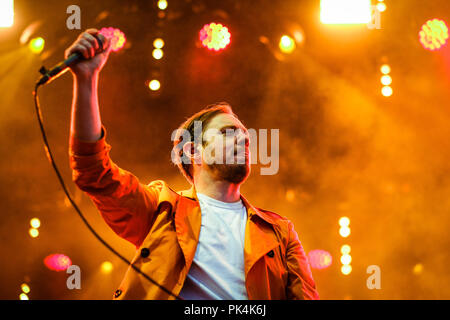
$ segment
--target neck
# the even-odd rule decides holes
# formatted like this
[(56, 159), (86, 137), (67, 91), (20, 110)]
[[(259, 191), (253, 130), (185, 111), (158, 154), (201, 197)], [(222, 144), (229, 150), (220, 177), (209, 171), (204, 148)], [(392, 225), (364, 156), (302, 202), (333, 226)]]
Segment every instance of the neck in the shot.
[(209, 176), (201, 176), (195, 177), (194, 182), (196, 192), (200, 193), (217, 200), (225, 202), (236, 202), (240, 200), (240, 184), (236, 184), (225, 181), (220, 181), (214, 180)]

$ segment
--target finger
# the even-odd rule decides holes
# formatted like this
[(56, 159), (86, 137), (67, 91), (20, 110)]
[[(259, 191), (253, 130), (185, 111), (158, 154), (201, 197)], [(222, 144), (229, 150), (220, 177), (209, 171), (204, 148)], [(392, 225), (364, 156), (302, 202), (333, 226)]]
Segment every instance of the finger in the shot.
[(85, 32), (90, 34), (95, 35), (100, 31), (94, 28), (90, 28), (90, 29), (85, 30)]
[(111, 41), (110, 38), (106, 37), (102, 34), (98, 33), (97, 36), (101, 41), (102, 43), (102, 50), (106, 51), (110, 46)]
[(84, 33), (83, 38), (84, 39), (88, 41), (94, 48), (95, 51), (98, 51), (100, 47), (98, 42), (94, 36), (88, 33)]
[(80, 42), (79, 43), (85, 47), (88, 51), (89, 58), (91, 58), (95, 56), (95, 50), (91, 43), (88, 40), (82, 39), (78, 41)]
[(68, 52), (67, 57), (74, 53), (78, 52), (78, 53), (82, 54), (85, 59), (89, 59), (89, 52), (87, 48), (81, 44), (78, 43), (72, 46), (72, 47), (68, 49)]

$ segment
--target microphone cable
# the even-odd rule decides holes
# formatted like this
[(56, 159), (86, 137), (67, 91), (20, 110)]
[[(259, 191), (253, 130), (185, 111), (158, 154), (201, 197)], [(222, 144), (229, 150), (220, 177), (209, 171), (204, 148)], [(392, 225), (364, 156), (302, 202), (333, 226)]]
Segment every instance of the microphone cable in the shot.
[(118, 252), (110, 245), (97, 233), (84, 216), (79, 208), (70, 195), (68, 191), (64, 181), (58, 168), (54, 160), (52, 152), (49, 145), (43, 123), (43, 119), (40, 106), (38, 95), (38, 89), (41, 85), (37, 82), (35, 88), (33, 92), (35, 108), (37, 118), (42, 136), (47, 157), (51, 164), (56, 174), (62, 188), (65, 194), (81, 219), (94, 236), (99, 241), (109, 250), (115, 255), (130, 266), (137, 272), (150, 282), (157, 286), (166, 293), (174, 297), (179, 300), (184, 300), (184, 299), (170, 291), (163, 286), (158, 283), (146, 274), (133, 264), (126, 258)]

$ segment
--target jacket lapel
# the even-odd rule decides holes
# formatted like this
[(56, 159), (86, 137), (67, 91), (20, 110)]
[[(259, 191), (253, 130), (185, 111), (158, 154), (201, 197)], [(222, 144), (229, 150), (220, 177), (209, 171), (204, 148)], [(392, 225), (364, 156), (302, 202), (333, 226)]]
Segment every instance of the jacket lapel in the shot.
[(251, 270), (255, 263), (271, 250), (279, 246), (279, 243), (274, 235), (274, 233), (272, 225), (275, 224), (274, 220), (269, 216), (254, 207), (241, 195), (241, 197), (247, 209), (248, 217), (245, 232), (244, 258), (245, 268), (245, 275), (246, 279), (249, 271)]
[(195, 193), (194, 186), (189, 190), (181, 191), (180, 194), (175, 214), (175, 222), (177, 238), (185, 259), (186, 267), (186, 271), (189, 270), (194, 258), (199, 238), (201, 223), (201, 211)]

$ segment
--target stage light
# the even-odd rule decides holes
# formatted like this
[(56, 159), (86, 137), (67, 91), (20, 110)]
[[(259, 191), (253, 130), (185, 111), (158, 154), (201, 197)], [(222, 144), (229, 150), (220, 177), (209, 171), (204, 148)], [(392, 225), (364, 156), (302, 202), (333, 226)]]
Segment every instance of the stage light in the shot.
[(30, 291), (30, 287), (25, 283), (24, 282), (21, 286), (22, 291), (24, 292), (22, 293), (28, 294)]
[(38, 54), (42, 52), (44, 48), (45, 44), (45, 40), (41, 37), (37, 37), (37, 38), (32, 39), (29, 44), (29, 48), (33, 53)]
[(284, 53), (291, 53), (295, 50), (296, 46), (294, 39), (286, 35), (283, 35), (280, 39), (279, 46), (280, 50)]
[(155, 58), (157, 60), (161, 59), (163, 57), (163, 53), (162, 49), (157, 49), (159, 48), (155, 49), (154, 49), (152, 53), (153, 58)]
[(0, 27), (10, 27), (13, 25), (14, 21), (14, 1), (12, 0), (1, 0), (0, 3)]
[(351, 265), (343, 265), (341, 268), (341, 270), (342, 274), (347, 275), (351, 273), (352, 272), (352, 268)]
[(380, 69), (381, 73), (385, 74), (389, 74), (391, 71), (391, 67), (387, 64), (383, 64)]
[(160, 82), (157, 80), (152, 80), (150, 81), (148, 87), (149, 85), (150, 90), (155, 91), (159, 90), (160, 88)]
[(20, 300), (29, 300), (29, 297), (26, 295), (28, 294), (22, 293), (19, 295)]
[(345, 254), (349, 254), (351, 250), (351, 247), (348, 245), (343, 245), (342, 247), (341, 245), (341, 250), (340, 250), (343, 255)]
[(383, 88), (382, 86), (381, 92), (383, 96), (388, 97), (392, 96), (393, 92), (393, 89), (389, 86), (384, 86)]
[(37, 228), (36, 229), (40, 227), (40, 223), (41, 224), (39, 219), (38, 218), (34, 218), (30, 220), (30, 224), (33, 228)]
[(167, 8), (168, 4), (169, 3), (165, 0), (159, 0), (157, 4), (159, 9), (161, 10), (165, 10)]
[(308, 253), (308, 257), (309, 261), (311, 267), (315, 269), (324, 269), (330, 266), (332, 262), (332, 257), (330, 253), (324, 250), (322, 250), (316, 249), (318, 250), (313, 250)]
[(203, 46), (208, 48), (209, 50), (213, 50), (218, 51), (223, 49), (227, 47), (230, 42), (231, 35), (226, 27), (221, 24), (217, 24), (213, 22), (214, 23), (207, 24), (203, 26), (199, 33), (199, 39)]
[(103, 28), (98, 32), (101, 34), (106, 37), (110, 38), (111, 44), (111, 50), (115, 52), (116, 52), (123, 48), (126, 42), (126, 37), (124, 33), (119, 29), (111, 27), (107, 28)]
[(436, 19), (432, 19), (434, 20), (429, 20), (424, 24), (419, 32), (419, 39), (422, 45), (425, 49), (433, 51), (439, 49), (445, 45), (449, 37), (447, 24), (442, 20)]
[(101, 264), (101, 269), (102, 273), (106, 273), (104, 274), (110, 273), (113, 269), (113, 264), (111, 262), (107, 261), (106, 261)]
[(376, 7), (379, 12), (384, 12), (386, 9), (387, 8), (385, 3), (383, 2), (379, 2), (376, 6)]
[(29, 231), (29, 235), (33, 238), (35, 238), (39, 236), (39, 232), (38, 230), (34, 228), (30, 228)]
[(348, 227), (350, 223), (350, 219), (347, 217), (341, 217), (339, 220), (339, 225), (342, 227)]
[(153, 45), (155, 48), (159, 49), (163, 48), (164, 44), (164, 43), (163, 39), (159, 38), (158, 38), (154, 40)]
[(56, 271), (61, 271), (66, 270), (69, 266), (73, 265), (70, 258), (63, 254), (52, 254), (44, 258), (44, 262), (45, 266), (51, 270)]
[(371, 0), (321, 0), (320, 5), (320, 19), (322, 23), (327, 24), (365, 24), (371, 22)]
[(352, 259), (351, 255), (347, 254), (343, 254), (340, 259), (341, 263), (344, 265), (349, 265), (351, 263)]
[(341, 227), (339, 230), (339, 234), (343, 237), (345, 238), (349, 236), (351, 232), (349, 227)]
[(383, 85), (388, 86), (392, 83), (392, 77), (388, 75), (383, 75), (380, 80)]
[(413, 268), (413, 274), (418, 275), (422, 273), (424, 268), (423, 269), (423, 265), (420, 263), (416, 264)]

